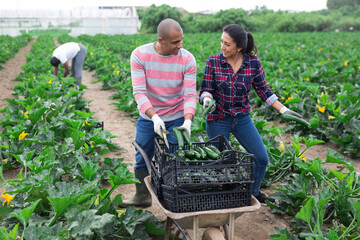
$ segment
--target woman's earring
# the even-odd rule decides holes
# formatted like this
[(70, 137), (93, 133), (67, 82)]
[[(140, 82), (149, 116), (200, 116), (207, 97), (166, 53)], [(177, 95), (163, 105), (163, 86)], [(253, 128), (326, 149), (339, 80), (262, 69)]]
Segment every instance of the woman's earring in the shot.
[(238, 51), (239, 53), (241, 49), (238, 49)]

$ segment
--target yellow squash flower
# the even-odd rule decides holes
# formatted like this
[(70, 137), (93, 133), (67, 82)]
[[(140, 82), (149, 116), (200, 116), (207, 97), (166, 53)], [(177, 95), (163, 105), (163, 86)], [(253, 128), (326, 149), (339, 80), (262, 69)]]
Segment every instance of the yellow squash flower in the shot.
[(90, 55), (93, 55), (93, 52), (90, 52)]
[(306, 76), (305, 81), (310, 81), (309, 77), (307, 77)]
[(52, 79), (51, 79), (47, 82), (50, 84), (52, 84)]
[(285, 149), (285, 147), (283, 141), (280, 141), (280, 149), (283, 153)]
[(4, 206), (6, 202), (8, 206), (9, 205), (11, 200), (13, 200), (15, 196), (16, 195), (12, 195), (5, 193), (5, 189), (4, 192), (4, 193), (0, 195), (0, 196), (4, 198), (5, 200), (2, 205)]
[(329, 114), (328, 119), (331, 120), (332, 120), (336, 118), (334, 116), (330, 116)]
[(24, 116), (26, 117), (24, 118), (29, 118), (29, 116), (30, 112), (26, 112)]
[(19, 138), (18, 136), (19, 140), (21, 140), (25, 138), (28, 134), (27, 132), (26, 134), (24, 130), (19, 136)]
[(91, 124), (87, 122), (87, 120), (85, 120), (85, 121), (82, 125), (82, 127), (85, 127), (85, 124), (90, 125), (91, 125)]
[(303, 161), (307, 161), (307, 160), (304, 156), (303, 158), (304, 153), (303, 153), (298, 157)]
[(345, 61), (344, 64), (345, 67), (349, 66), (348, 65), (348, 61)]
[(295, 97), (293, 95), (292, 93), (291, 96), (287, 98), (285, 102), (287, 102)]
[(115, 68), (115, 65), (112, 65), (112, 68)]
[(324, 113), (325, 111), (326, 106), (320, 107), (320, 105), (317, 105), (319, 112)]
[(3, 159), (2, 162), (7, 163), (7, 159)]
[(329, 59), (328, 57), (327, 61), (331, 61), (330, 57)]

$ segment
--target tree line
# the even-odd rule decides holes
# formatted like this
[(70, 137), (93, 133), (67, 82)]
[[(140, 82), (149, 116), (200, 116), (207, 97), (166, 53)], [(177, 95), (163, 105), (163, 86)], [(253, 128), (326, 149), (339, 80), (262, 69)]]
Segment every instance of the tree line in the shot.
[(268, 31), (275, 32), (318, 32), (341, 31), (360, 31), (360, 0), (327, 0), (327, 9), (317, 11), (307, 12), (274, 11), (263, 7), (258, 7), (254, 10), (248, 11), (240, 9), (219, 10), (221, 11), (211, 14), (200, 14), (190, 13), (186, 16), (174, 7), (165, 4), (160, 6), (151, 5), (147, 10), (138, 9), (139, 18), (142, 24), (141, 28), (141, 32), (146, 33), (156, 33), (156, 29), (159, 22), (166, 18), (172, 18), (178, 21), (182, 25), (184, 32), (188, 33), (211, 32), (220, 32), (224, 26), (231, 23), (235, 23), (243, 26), (247, 31), (258, 32)]

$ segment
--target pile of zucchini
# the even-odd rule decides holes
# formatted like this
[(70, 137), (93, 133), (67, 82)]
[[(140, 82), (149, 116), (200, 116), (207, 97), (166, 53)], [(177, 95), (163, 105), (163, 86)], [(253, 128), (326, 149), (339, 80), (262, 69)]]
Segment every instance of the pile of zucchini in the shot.
[[(185, 130), (181, 130), (174, 126), (173, 131), (178, 141), (178, 145), (179, 149), (173, 154), (177, 157), (182, 158), (186, 160), (215, 160), (220, 158), (222, 154), (218, 148), (216, 146), (212, 145), (204, 146), (194, 145)], [(191, 149), (184, 149), (184, 144), (185, 140), (189, 145)]]

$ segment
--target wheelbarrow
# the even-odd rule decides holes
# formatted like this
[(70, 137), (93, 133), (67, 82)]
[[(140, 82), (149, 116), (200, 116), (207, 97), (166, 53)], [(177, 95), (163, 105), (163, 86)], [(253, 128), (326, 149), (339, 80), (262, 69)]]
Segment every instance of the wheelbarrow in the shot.
[[(157, 194), (155, 192), (151, 182), (151, 166), (147, 155), (137, 142), (133, 140), (133, 145), (143, 156), (150, 174), (144, 180), (147, 187), (153, 199), (166, 216), (165, 232), (164, 237), (165, 240), (170, 240), (170, 227), (174, 224), (177, 228), (173, 239), (178, 239), (181, 233), (186, 240), (200, 240), (200, 228), (206, 228), (202, 236), (202, 240), (234, 240), (234, 227), (236, 218), (247, 212), (252, 212), (258, 210), (261, 206), (257, 199), (252, 196), (251, 201), (251, 206), (203, 211), (178, 213), (172, 212), (165, 208), (158, 198)], [(187, 230), (192, 230), (192, 238), (189, 234)], [(224, 234), (220, 231), (220, 227), (223, 227)]]

